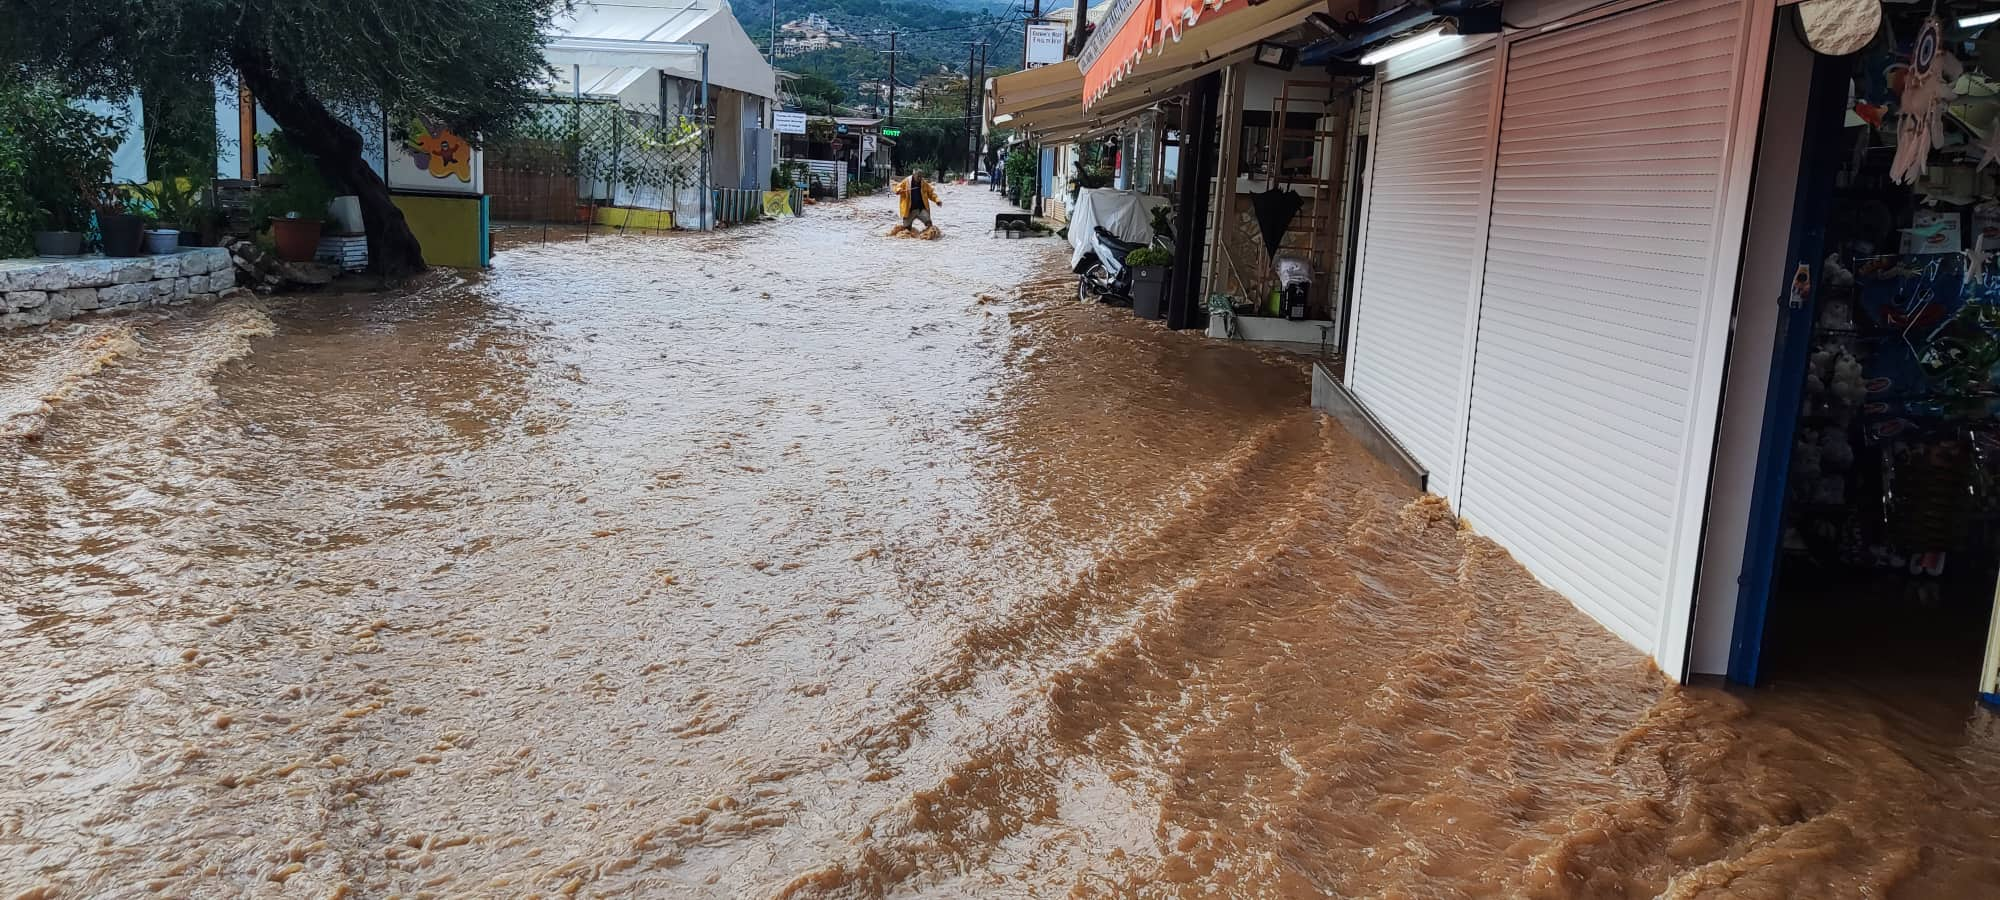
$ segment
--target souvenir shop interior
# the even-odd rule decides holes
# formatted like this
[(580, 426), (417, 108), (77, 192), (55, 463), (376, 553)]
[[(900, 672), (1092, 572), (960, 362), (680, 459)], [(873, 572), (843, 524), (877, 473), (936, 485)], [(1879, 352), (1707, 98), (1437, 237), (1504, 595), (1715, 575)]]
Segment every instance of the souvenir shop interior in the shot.
[(1824, 126), (1807, 134), (1794, 230), (1817, 239), (1816, 269), (1800, 264), (1793, 279), (1798, 296), (1809, 296), (1810, 342), (1794, 356), (1798, 414), (1793, 426), (1782, 530), (1764, 639), (1762, 670), (1768, 679), (1858, 678), (1933, 681), (1962, 693), (1981, 669), (2000, 576), (2000, 264), (2000, 3), (1925, 3), (1881, 3), (1877, 29), (1864, 43), (1845, 25), (1858, 50), (1819, 57), (1813, 102)]

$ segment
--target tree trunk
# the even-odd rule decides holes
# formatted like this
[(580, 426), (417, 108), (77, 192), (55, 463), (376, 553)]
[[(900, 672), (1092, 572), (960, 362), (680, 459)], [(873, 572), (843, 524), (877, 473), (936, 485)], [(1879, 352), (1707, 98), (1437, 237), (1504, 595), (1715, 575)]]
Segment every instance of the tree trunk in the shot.
[(292, 142), (314, 157), (325, 179), (358, 198), (367, 235), (370, 271), (382, 275), (408, 275), (426, 269), (420, 244), (413, 235), (401, 210), (395, 206), (385, 183), (363, 156), (363, 141), (356, 130), (341, 120), (260, 48), (238, 47), (232, 53), (232, 61), (256, 101), (268, 112)]

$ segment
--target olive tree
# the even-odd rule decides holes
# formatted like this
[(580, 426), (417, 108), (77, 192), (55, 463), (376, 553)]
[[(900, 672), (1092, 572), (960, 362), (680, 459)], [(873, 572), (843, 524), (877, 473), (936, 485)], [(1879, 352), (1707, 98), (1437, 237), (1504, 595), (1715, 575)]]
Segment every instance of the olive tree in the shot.
[(142, 0), (0, 0), (0, 19), (33, 26), (0, 29), (0, 65), (15, 75), (58, 78), (80, 93), (108, 97), (125, 96), (147, 85), (215, 79), (244, 85), (293, 142), (312, 156), (328, 181), (359, 198), (368, 236), (371, 265), (380, 274), (404, 274), (423, 268), (422, 252), (379, 174), (363, 157), (364, 139), (340, 113), (385, 112), (393, 122), (420, 117), (467, 135), (497, 133), (523, 114), (549, 74), (542, 56), (543, 30), (569, 0), (465, 0), (437, 6), (401, 0)]

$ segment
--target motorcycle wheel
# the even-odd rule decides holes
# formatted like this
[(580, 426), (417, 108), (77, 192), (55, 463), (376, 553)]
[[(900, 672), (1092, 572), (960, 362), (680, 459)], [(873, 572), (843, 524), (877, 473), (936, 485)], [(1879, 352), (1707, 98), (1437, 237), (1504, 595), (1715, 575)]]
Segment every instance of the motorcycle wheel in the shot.
[(1094, 263), (1078, 277), (1078, 299), (1082, 302), (1094, 302), (1103, 300), (1109, 279), (1102, 265)]

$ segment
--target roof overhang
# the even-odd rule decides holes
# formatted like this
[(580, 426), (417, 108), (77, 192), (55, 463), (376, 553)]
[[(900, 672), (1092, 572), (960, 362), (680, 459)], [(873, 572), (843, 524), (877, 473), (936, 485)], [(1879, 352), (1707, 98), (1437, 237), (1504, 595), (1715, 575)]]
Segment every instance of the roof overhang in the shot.
[(1085, 107), (1095, 106), (1120, 85), (1206, 64), (1288, 31), (1304, 22), (1311, 13), (1325, 11), (1332, 5), (1351, 6), (1353, 0), (1265, 0), (1254, 5), (1248, 0), (1130, 0), (1120, 4), (1092, 37), (1077, 61), (1083, 73), (1082, 97)]
[(1073, 106), (1066, 114), (1051, 114), (1032, 121), (1029, 127), (1043, 141), (1056, 142), (1082, 139), (1113, 130), (1129, 118), (1181, 93), (1187, 83), (1224, 68), (1248, 60), (1252, 51), (1245, 48), (1217, 59), (1165, 73), (1140, 81), (1124, 83), (1108, 93), (1088, 111)]
[(991, 78), (991, 114), (995, 117), (1010, 116), (1017, 120), (1029, 117), (1041, 111), (1068, 106), (1081, 108), (1082, 73), (1072, 59), (1058, 63)]

